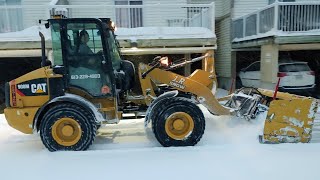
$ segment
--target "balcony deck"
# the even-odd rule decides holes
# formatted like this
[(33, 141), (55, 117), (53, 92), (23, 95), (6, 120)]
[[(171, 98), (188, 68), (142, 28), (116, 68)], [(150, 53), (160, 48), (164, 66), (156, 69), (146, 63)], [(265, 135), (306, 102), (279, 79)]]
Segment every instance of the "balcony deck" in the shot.
[(233, 31), (232, 36), (232, 42), (234, 48), (246, 46), (252, 46), (263, 43), (267, 41), (272, 41), (277, 44), (298, 43), (298, 44), (309, 43), (320, 43), (320, 4), (319, 0), (314, 2), (292, 2), (288, 3), (280, 2), (272, 4), (252, 13), (246, 15), (237, 19), (233, 19), (232, 26)]
[[(87, 17), (88, 12), (92, 12), (92, 8), (104, 8), (102, 12), (109, 12), (118, 9), (122, 10), (126, 9), (130, 12), (138, 12), (137, 8), (145, 12), (147, 17), (143, 18), (146, 22), (134, 21), (138, 24), (132, 23), (133, 18), (141, 19), (140, 13), (133, 13), (134, 17), (129, 17), (130, 23), (119, 22), (120, 26), (116, 32), (123, 54), (151, 54), (164, 53), (168, 54), (173, 53), (196, 53), (203, 52), (210, 49), (216, 49), (215, 20), (214, 3), (202, 5), (167, 5), (163, 4), (147, 5), (122, 6), (116, 5), (58, 5), (45, 7), (49, 12), (60, 11), (64, 11), (70, 18)], [(20, 32), (4, 33), (0, 33), (0, 58), (8, 54), (10, 49), (13, 52), (17, 50), (35, 50), (39, 53), (33, 53), (35, 57), (39, 55), (40, 43), (38, 32), (40, 30), (46, 34), (47, 48), (50, 49), (51, 41), (50, 33), (42, 27), (38, 26), (33, 26)], [(149, 17), (147, 13), (156, 8), (159, 8), (160, 5), (166, 12), (152, 12)], [(0, 9), (10, 9), (21, 8), (27, 10), (31, 7), (26, 6), (16, 7), (0, 7)], [(137, 43), (138, 50), (131, 50), (132, 41)], [(96, 14), (90, 14), (90, 17), (101, 17), (100, 11)], [(117, 19), (117, 12), (108, 16), (113, 19)], [(175, 19), (166, 15), (171, 12), (176, 15)], [(45, 8), (38, 4), (32, 8)], [(12, 52), (11, 55), (17, 54)]]

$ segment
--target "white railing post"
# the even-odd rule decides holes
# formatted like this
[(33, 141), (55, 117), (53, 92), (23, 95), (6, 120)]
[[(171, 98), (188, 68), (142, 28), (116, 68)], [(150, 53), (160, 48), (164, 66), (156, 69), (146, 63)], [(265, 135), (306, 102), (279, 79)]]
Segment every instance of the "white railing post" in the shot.
[(213, 1), (210, 5), (212, 6), (210, 6), (211, 8), (211, 27), (213, 32), (215, 32), (215, 4)]
[(257, 12), (256, 16), (257, 14), (257, 18), (256, 23), (257, 23), (256, 28), (256, 35), (259, 35), (260, 34), (259, 30), (260, 32), (260, 12)]
[(243, 38), (247, 37), (246, 36), (246, 17), (244, 17), (243, 20)]
[(205, 20), (206, 20), (204, 16), (205, 14), (205, 9), (202, 9), (201, 12), (201, 26), (204, 27), (205, 27), (205, 23), (206, 25)]
[(10, 24), (9, 26), (10, 21), (8, 11), (7, 4), (5, 4), (5, 13), (6, 19), (6, 23), (5, 23), (8, 28), (9, 32), (11, 31)]
[(277, 0), (274, 4), (274, 29), (273, 27), (274, 31), (278, 31), (278, 27), (279, 13), (279, 3)]

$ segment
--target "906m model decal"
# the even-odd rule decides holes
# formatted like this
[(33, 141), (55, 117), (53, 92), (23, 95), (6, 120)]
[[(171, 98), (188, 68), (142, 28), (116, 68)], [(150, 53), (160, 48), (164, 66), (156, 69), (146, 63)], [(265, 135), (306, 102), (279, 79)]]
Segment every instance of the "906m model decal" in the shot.
[(21, 96), (35, 96), (44, 95), (48, 95), (47, 79), (43, 78), (39, 79), (38, 79), (27, 81), (17, 84), (17, 94), (19, 94)]

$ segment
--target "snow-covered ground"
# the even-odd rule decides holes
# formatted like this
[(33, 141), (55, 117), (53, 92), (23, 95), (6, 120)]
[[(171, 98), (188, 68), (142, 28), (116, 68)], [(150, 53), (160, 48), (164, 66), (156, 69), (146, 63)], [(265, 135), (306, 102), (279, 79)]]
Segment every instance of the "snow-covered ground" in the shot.
[(281, 144), (275, 145), (259, 144), (257, 136), (262, 131), (264, 114), (252, 121), (226, 116), (214, 116), (202, 107), (206, 120), (206, 129), (203, 139), (194, 147), (173, 147), (167, 148), (161, 147), (154, 141), (150, 141), (146, 136), (143, 125), (143, 119), (133, 120), (124, 120), (117, 125), (108, 125), (102, 128), (101, 133), (88, 151), (82, 152), (50, 152), (45, 149), (38, 135), (25, 135), (9, 127), (3, 115), (0, 115), (0, 180), (9, 180), (28, 179), (32, 180), (81, 179), (123, 179), (130, 180), (143, 179), (162, 180), (166, 179), (219, 180), (223, 179), (246, 180), (276, 180), (280, 179), (301, 180), (319, 180), (320, 143), (301, 144)]

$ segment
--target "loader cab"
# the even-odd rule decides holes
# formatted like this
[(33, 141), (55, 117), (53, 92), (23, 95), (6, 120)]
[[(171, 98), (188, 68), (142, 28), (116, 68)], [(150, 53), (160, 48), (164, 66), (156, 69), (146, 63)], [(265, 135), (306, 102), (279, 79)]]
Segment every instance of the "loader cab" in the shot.
[(49, 19), (49, 25), (51, 29), (53, 56), (53, 69), (54, 71), (64, 75), (66, 89), (76, 89), (87, 93), (93, 97), (114, 97), (116, 92), (116, 81), (114, 72), (120, 71), (121, 59), (112, 28), (110, 19), (106, 18), (102, 19), (86, 18), (78, 18), (76, 19)]

